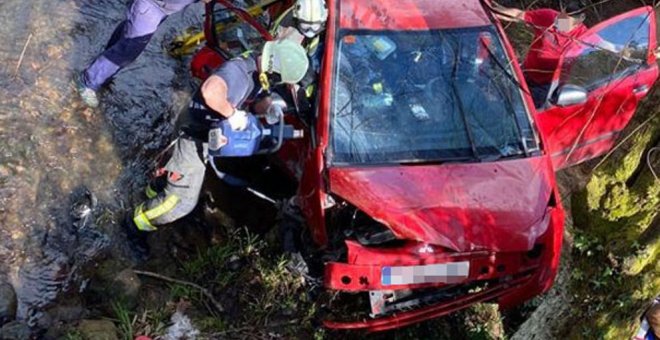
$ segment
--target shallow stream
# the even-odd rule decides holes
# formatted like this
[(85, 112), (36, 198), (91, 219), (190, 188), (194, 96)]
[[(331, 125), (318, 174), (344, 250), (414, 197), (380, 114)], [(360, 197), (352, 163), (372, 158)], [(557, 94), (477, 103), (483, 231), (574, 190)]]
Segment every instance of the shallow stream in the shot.
[[(101, 106), (97, 109), (86, 109), (77, 97), (72, 80), (102, 49), (114, 28), (123, 18), (128, 1), (104, 0), (91, 1), (71, 0), (27, 1), (23, 0), (2, 0), (0, 8), (0, 281), (8, 281), (19, 296), (17, 318), (35, 326), (41, 326), (43, 311), (64, 291), (83, 290), (86, 284), (82, 268), (93, 264), (99, 256), (125, 257), (125, 237), (117, 221), (138, 199), (148, 161), (168, 140), (175, 115), (185, 103), (190, 91), (186, 63), (172, 59), (163, 50), (162, 43), (184, 28), (202, 21), (202, 7), (199, 3), (169, 18), (162, 26), (140, 58), (116, 76), (114, 81), (101, 93)], [(99, 200), (93, 210), (71, 215), (72, 202), (84, 203), (90, 200), (85, 187)]]

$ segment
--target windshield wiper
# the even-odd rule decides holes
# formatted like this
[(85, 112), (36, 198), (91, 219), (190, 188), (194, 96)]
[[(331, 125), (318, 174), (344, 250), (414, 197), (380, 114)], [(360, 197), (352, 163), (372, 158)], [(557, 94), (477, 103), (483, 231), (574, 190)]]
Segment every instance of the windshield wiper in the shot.
[(484, 48), (486, 48), (487, 52), (488, 52), (489, 56), (503, 73), (506, 75), (509, 80), (513, 83), (522, 91), (527, 94), (531, 96), (531, 93), (525, 89), (515, 77), (511, 74), (509, 72), (501, 63), (497, 58), (489, 46), (483, 43), (481, 43)]
[(505, 94), (505, 89), (502, 88), (503, 84), (496, 80), (491, 80), (494, 84), (501, 97), (503, 97), (506, 102), (507, 108), (506, 110), (507, 112), (513, 120), (515, 125), (522, 151), (523, 151), (526, 156), (529, 156), (529, 151), (525, 142), (525, 137), (521, 126), (516, 116), (512, 101), (510, 97), (510, 93), (506, 92)]
[(458, 70), (459, 64), (459, 58), (461, 47), (461, 43), (459, 38), (457, 44), (457, 49), (454, 54), (454, 59), (451, 77), (451, 84), (452, 90), (456, 99), (459, 110), (463, 121), (465, 126), (466, 132), (474, 158), (480, 160), (476, 145), (474, 141), (474, 137), (470, 128), (465, 108), (463, 102), (456, 84), (456, 75)]
[(527, 153), (523, 151), (522, 153), (514, 154), (509, 154), (505, 155), (501, 154), (491, 154), (487, 155), (482, 158), (482, 161), (488, 162), (492, 162), (501, 160), (506, 159), (522, 158), (526, 157)]
[(412, 159), (395, 161), (390, 163), (395, 163), (403, 166), (410, 165), (408, 166), (423, 165), (441, 164), (450, 163), (460, 163), (474, 161), (482, 161), (471, 157), (458, 157), (454, 158), (432, 159)]
[[(512, 101), (507, 90), (506, 94), (502, 88), (503, 84), (495, 80), (490, 80), (495, 83), (497, 89), (500, 94), (504, 98), (509, 109), (509, 113), (514, 121), (518, 134), (523, 151), (527, 157), (529, 155), (529, 151), (525, 142), (523, 132), (519, 122), (514, 112), (514, 109)], [(531, 95), (528, 91), (525, 90), (522, 86), (506, 69), (499, 61), (491, 49), (486, 44), (482, 44), (486, 49), (490, 57), (511, 82), (524, 92)]]

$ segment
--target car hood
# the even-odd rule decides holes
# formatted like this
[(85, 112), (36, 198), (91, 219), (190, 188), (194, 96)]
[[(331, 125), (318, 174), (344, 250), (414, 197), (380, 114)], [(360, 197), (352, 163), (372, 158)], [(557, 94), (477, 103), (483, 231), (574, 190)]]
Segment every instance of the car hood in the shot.
[(553, 188), (554, 179), (551, 166), (546, 156), (533, 158), (484, 163), (378, 167), (337, 167), (329, 169), (330, 191), (352, 204), (392, 230), (398, 238), (415, 240), (448, 248), (457, 251), (489, 250), (498, 251), (526, 251), (532, 249), (537, 238), (547, 231), (549, 223), (548, 204)]

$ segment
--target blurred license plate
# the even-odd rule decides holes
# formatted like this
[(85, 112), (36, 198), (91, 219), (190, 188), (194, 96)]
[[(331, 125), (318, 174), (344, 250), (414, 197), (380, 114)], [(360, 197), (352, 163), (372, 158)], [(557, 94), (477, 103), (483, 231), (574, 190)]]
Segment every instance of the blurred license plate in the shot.
[(470, 264), (468, 260), (464, 262), (458, 262), (439, 264), (412, 266), (401, 266), (383, 267), (381, 271), (381, 281), (383, 285), (399, 285), (429, 283), (457, 283), (463, 281), (468, 277)]

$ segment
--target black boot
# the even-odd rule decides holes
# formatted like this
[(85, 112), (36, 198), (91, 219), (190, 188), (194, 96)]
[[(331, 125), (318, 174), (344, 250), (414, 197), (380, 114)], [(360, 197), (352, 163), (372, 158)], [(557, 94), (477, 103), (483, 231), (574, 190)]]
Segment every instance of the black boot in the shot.
[(148, 232), (143, 231), (139, 230), (133, 221), (133, 217), (131, 213), (127, 213), (123, 220), (122, 226), (125, 230), (128, 243), (131, 253), (136, 262), (144, 262), (149, 258), (150, 248), (147, 239)]

